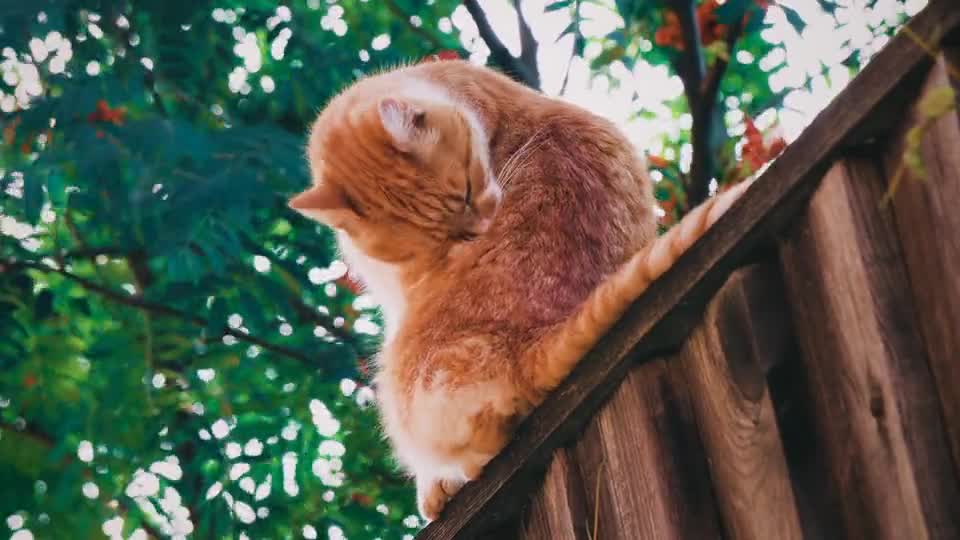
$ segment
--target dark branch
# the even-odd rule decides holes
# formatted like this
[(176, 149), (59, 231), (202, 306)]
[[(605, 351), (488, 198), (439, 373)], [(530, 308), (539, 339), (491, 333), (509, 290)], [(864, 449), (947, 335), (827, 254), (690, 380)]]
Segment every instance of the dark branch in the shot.
[[(540, 86), (539, 75), (536, 64), (534, 51), (534, 61), (532, 65), (528, 65), (523, 59), (523, 50), (520, 58), (514, 57), (495, 33), (487, 18), (485, 13), (477, 0), (464, 0), (463, 4), (471, 15), (477, 26), (480, 35), (491, 52), (491, 62), (516, 80), (532, 88), (539, 90)], [(517, 9), (518, 21), (522, 21), (522, 26), (527, 25), (519, 9)]]
[(675, 66), (676, 70), (683, 81), (686, 94), (692, 110), (698, 105), (700, 96), (699, 92), (706, 70), (699, 25), (696, 16), (696, 6), (694, 0), (673, 0), (672, 9), (677, 15), (680, 23), (684, 47)]
[(94, 258), (100, 255), (116, 257), (125, 256), (128, 254), (128, 250), (122, 248), (111, 246), (103, 247), (86, 247), (69, 251), (65, 251), (57, 255), (66, 259), (81, 259)]
[(704, 79), (701, 84), (700, 90), (702, 106), (714, 105), (718, 96), (720, 84), (725, 74), (731, 58), (733, 57), (736, 44), (743, 32), (744, 26), (742, 18), (741, 21), (732, 27), (726, 39), (726, 48), (727, 54), (726, 58), (718, 57)]
[(37, 429), (33, 426), (29, 424), (25, 424), (22, 428), (8, 422), (0, 420), (0, 431), (4, 431), (17, 434), (18, 436), (26, 438), (47, 447), (52, 447), (55, 442), (53, 438)]
[(564, 71), (564, 76), (561, 83), (560, 89), (558, 93), (559, 95), (563, 95), (568, 85), (570, 73), (572, 68), (573, 61), (576, 56), (576, 52), (574, 50), (570, 56), (567, 62), (566, 67)]
[(540, 88), (540, 82), (537, 59), (538, 49), (538, 44), (527, 21), (523, 15), (520, 4), (520, 0), (514, 0), (513, 4), (517, 15), (518, 24), (521, 47), (520, 61), (529, 69), (535, 79), (536, 84), (531, 86), (535, 88)]
[[(77, 283), (86, 289), (114, 302), (126, 305), (134, 308), (168, 317), (181, 319), (199, 327), (206, 327), (208, 323), (205, 319), (171, 307), (145, 300), (139, 296), (125, 294), (103, 286), (64, 269), (52, 268), (40, 263), (29, 261), (16, 261), (6, 265), (0, 264), (0, 271), (4, 271), (11, 267), (25, 267), (40, 271), (59, 274)], [(313, 368), (320, 369), (316, 364), (315, 359), (293, 349), (272, 343), (232, 328), (224, 327), (221, 336), (232, 336), (240, 341), (255, 345), (265, 350), (300, 361)]]
[(572, 66), (574, 60), (578, 55), (582, 56), (584, 39), (578, 24), (581, 24), (580, 11), (581, 0), (575, 0), (573, 7), (573, 17), (578, 26), (573, 33), (573, 42), (570, 56), (565, 67), (564, 74), (559, 91), (559, 95), (563, 95), (567, 87)]
[(705, 200), (709, 194), (709, 184), (715, 168), (716, 157), (714, 143), (714, 131), (722, 127), (724, 121), (720, 110), (717, 105), (720, 86), (737, 43), (744, 29), (743, 19), (733, 26), (726, 38), (727, 58), (718, 57), (709, 71), (696, 88), (698, 100), (690, 104), (693, 117), (692, 133), (693, 155), (690, 178), (686, 186), (687, 208), (691, 209)]
[(673, 0), (671, 8), (677, 15), (680, 24), (684, 47), (674, 62), (674, 67), (683, 82), (684, 90), (692, 117), (691, 135), (693, 151), (690, 174), (684, 182), (686, 197), (686, 209), (690, 210), (704, 201), (709, 196), (709, 186), (716, 168), (715, 150), (725, 134), (720, 132), (724, 125), (721, 110), (717, 107), (720, 85), (729, 64), (729, 58), (743, 31), (743, 19), (732, 27), (726, 39), (728, 57), (716, 59), (711, 69), (707, 73), (701, 37), (701, 29), (697, 20), (696, 3), (692, 0)]
[[(63, 252), (57, 256), (58, 260), (92, 259), (99, 255), (126, 257), (128, 263), (137, 283), (139, 294), (147, 289), (153, 281), (153, 275), (147, 263), (148, 256), (141, 248), (130, 250), (108, 246), (106, 247), (84, 248)], [(323, 314), (299, 300), (296, 296), (291, 296), (288, 301), (302, 319), (322, 327), (332, 335), (353, 349), (358, 356), (362, 356), (366, 352), (361, 350), (362, 346), (353, 335), (334, 324), (332, 317)], [(268, 251), (264, 251), (263, 255), (267, 256), (275, 264), (282, 266), (286, 263)], [(244, 244), (255, 253), (261, 253), (256, 244), (251, 240), (244, 238)], [(199, 248), (194, 248), (197, 255), (206, 256)]]

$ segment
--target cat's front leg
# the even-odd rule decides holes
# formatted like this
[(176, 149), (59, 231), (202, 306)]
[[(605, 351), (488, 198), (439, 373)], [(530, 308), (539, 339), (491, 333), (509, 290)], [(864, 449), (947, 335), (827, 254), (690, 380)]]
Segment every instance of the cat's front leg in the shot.
[(437, 478), (426, 475), (417, 475), (416, 480), (418, 510), (423, 517), (430, 521), (435, 521), (440, 515), (447, 503), (462, 487), (466, 481), (462, 479)]
[(417, 492), (418, 508), (422, 516), (431, 521), (436, 520), (448, 502), (462, 487), (466, 482), (476, 480), (481, 474), (486, 464), (504, 446), (509, 423), (503, 422), (494, 425), (474, 418), (472, 424), (476, 427), (483, 426), (472, 432), (472, 439), (458, 451), (449, 456), (453, 464), (454, 476), (438, 476), (435, 468), (429, 472), (415, 473)]

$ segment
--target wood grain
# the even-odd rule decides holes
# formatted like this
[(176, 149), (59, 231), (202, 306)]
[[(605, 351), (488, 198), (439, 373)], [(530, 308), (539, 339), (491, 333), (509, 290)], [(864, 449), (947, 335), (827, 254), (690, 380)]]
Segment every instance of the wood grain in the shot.
[[(417, 537), (424, 539), (478, 538), (504, 520), (510, 519), (530, 498), (529, 492), (541, 477), (537, 474), (552, 456), (553, 450), (571, 440), (628, 373), (628, 364), (675, 344), (700, 316), (700, 308), (738, 262), (754, 246), (777, 231), (799, 211), (829, 165), (829, 159), (845, 145), (859, 143), (851, 138), (872, 116), (890, 116), (904, 108), (896, 97), (908, 92), (916, 74), (931, 62), (923, 49), (902, 34), (892, 39), (887, 45), (764, 174), (736, 205), (626, 312), (621, 320), (582, 361), (576, 370), (520, 428), (513, 442), (488, 464), (482, 478), (468, 484), (448, 505), (441, 519), (426, 527)], [(960, 26), (960, 13), (954, 0), (933, 0), (909, 24), (913, 34), (932, 43), (933, 36), (951, 32)]]
[(588, 495), (586, 499), (591, 525), (596, 518), (598, 524), (597, 537), (607, 540), (645, 540), (696, 538), (717, 538), (720, 534), (717, 511), (710, 488), (705, 458), (698, 438), (685, 383), (667, 369), (666, 361), (658, 359), (634, 369), (609, 401), (593, 419), (576, 447), (577, 459)]
[(777, 312), (785, 310), (785, 300), (777, 283), (776, 268), (754, 266), (735, 272), (707, 308), (703, 322), (692, 332), (671, 368), (678, 370), (689, 384), (690, 398), (710, 465), (710, 470), (727, 537), (739, 540), (800, 539), (803, 535), (773, 407), (766, 383), (767, 367), (776, 363), (789, 339), (791, 321)]
[[(843, 524), (840, 509), (843, 496), (834, 487), (827, 464), (829, 459), (820, 440), (815, 436), (817, 432), (813, 397), (810, 391), (808, 374), (804, 370), (802, 355), (793, 335), (782, 351), (783, 355), (778, 363), (768, 372), (767, 383), (777, 418), (777, 423), (790, 476), (804, 538), (811, 539), (823, 539), (842, 538)], [(779, 317), (789, 317), (789, 310), (785, 304)]]
[(871, 539), (960, 538), (960, 492), (948, 450), (936, 390), (928, 368), (923, 344), (913, 330), (914, 310), (891, 214), (878, 209), (885, 183), (873, 153), (867, 158), (843, 160), (829, 171), (805, 213), (782, 244), (782, 262), (785, 280), (816, 413), (817, 434), (826, 453), (834, 487), (839, 493), (845, 537)]
[(527, 513), (521, 538), (527, 540), (555, 539), (560, 540), (589, 540), (592, 520), (587, 516), (586, 492), (580, 478), (576, 463), (567, 449), (561, 448), (556, 451), (542, 486), (535, 496)]
[[(921, 158), (927, 170), (926, 181), (914, 178), (908, 173), (896, 191), (893, 201), (897, 227), (909, 274), (913, 300), (917, 308), (917, 321), (925, 341), (931, 368), (935, 376), (947, 426), (955, 464), (960, 465), (960, 119), (955, 111), (943, 116), (927, 129), (921, 145)], [(901, 166), (906, 132), (922, 120), (922, 113), (914, 108), (906, 119), (886, 154), (890, 157), (887, 163), (888, 176), (892, 176)], [(941, 56), (931, 72), (920, 96), (950, 85), (945, 56)], [(960, 58), (955, 49), (954, 56)]]

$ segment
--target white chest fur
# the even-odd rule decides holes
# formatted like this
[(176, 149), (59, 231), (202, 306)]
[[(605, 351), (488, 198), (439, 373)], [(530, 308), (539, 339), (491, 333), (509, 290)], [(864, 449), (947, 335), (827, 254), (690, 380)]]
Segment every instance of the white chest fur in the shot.
[(374, 301), (380, 305), (385, 319), (385, 341), (389, 342), (399, 328), (405, 314), (407, 304), (399, 277), (398, 270), (393, 265), (371, 258), (355, 247), (347, 235), (339, 231), (337, 235), (341, 254), (351, 271), (359, 277), (366, 289), (373, 297)]

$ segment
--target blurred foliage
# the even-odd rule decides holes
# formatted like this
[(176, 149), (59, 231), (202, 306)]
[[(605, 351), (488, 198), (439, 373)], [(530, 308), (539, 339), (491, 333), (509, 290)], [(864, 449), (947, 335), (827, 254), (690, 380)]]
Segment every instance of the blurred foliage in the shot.
[[(376, 423), (366, 366), (377, 344), (380, 317), (336, 260), (332, 234), (286, 209), (286, 197), (309, 183), (301, 146), (311, 118), (331, 95), (367, 71), (462, 47), (448, 17), (459, 6), (455, 0), (293, 0), (282, 5), (266, 0), (40, 0), (0, 3), (0, 128), (0, 410), (0, 516), (18, 540), (30, 538), (162, 537), (399, 539), (418, 529), (411, 487), (393, 464)], [(544, 4), (545, 11), (570, 10), (576, 56), (599, 44), (601, 52), (590, 59), (596, 75), (641, 61), (676, 68), (685, 49), (679, 22), (662, 0), (563, 0)], [(764, 69), (756, 62), (731, 62), (718, 82), (714, 177), (730, 183), (752, 173), (782, 149), (782, 141), (766, 140), (749, 118), (779, 107), (784, 93), (772, 91), (768, 78), (782, 66)], [(764, 39), (766, 1), (728, 0), (724, 5), (702, 2), (696, 14), (704, 30), (700, 49), (708, 71), (743, 50), (760, 60), (777, 49)], [(677, 136), (664, 135), (665, 155), (650, 158), (658, 173), (657, 194), (670, 218), (684, 212), (687, 168), (677, 164), (693, 133), (683, 128)], [(625, 24), (605, 37), (585, 37), (580, 7), (590, 2), (619, 12)], [(667, 103), (678, 121), (691, 110), (681, 95)], [(728, 119), (734, 110), (744, 113), (745, 128)], [(804, 19), (779, 6), (799, 30)], [(848, 66), (859, 69), (859, 53), (853, 49)]]
[[(818, 80), (830, 87), (829, 66), (821, 61), (822, 72), (809, 75), (800, 86), (771, 86), (771, 79), (790, 64), (782, 42), (769, 32), (780, 13), (795, 33), (802, 34), (809, 24), (792, 5), (813, 4), (814, 0), (785, 2), (762, 0), (615, 0), (560, 0), (549, 3), (548, 10), (567, 9), (580, 14), (585, 3), (616, 11), (624, 23), (606, 35), (588, 40), (601, 50), (589, 60), (595, 73), (616, 80), (616, 67), (633, 71), (638, 62), (665, 67), (681, 79), (685, 93), (665, 102), (677, 124), (685, 126), (676, 133), (665, 132), (660, 141), (664, 154), (650, 157), (656, 184), (656, 196), (665, 212), (661, 224), (668, 228), (707, 195), (710, 182), (717, 182), (712, 188), (722, 190), (753, 175), (783, 150), (786, 144), (774, 119), (788, 94), (799, 89), (811, 91)], [(844, 32), (848, 26), (863, 25), (867, 14), (878, 13), (865, 24), (871, 46), (886, 39), (907, 20), (901, 0), (815, 0), (820, 13), (834, 18), (834, 32)], [(847, 38), (839, 47), (845, 57), (839, 62), (854, 76), (865, 63), (864, 51)], [(692, 46), (680, 14), (689, 8), (699, 42)], [(564, 31), (574, 35), (575, 53), (582, 56), (585, 48), (576, 24)], [(773, 118), (761, 133), (754, 120), (764, 114)], [(634, 114), (641, 120), (655, 117), (650, 111), (640, 109)], [(699, 58), (700, 70), (690, 68), (687, 62), (695, 62)], [(845, 17), (838, 17), (838, 11), (846, 12)]]

